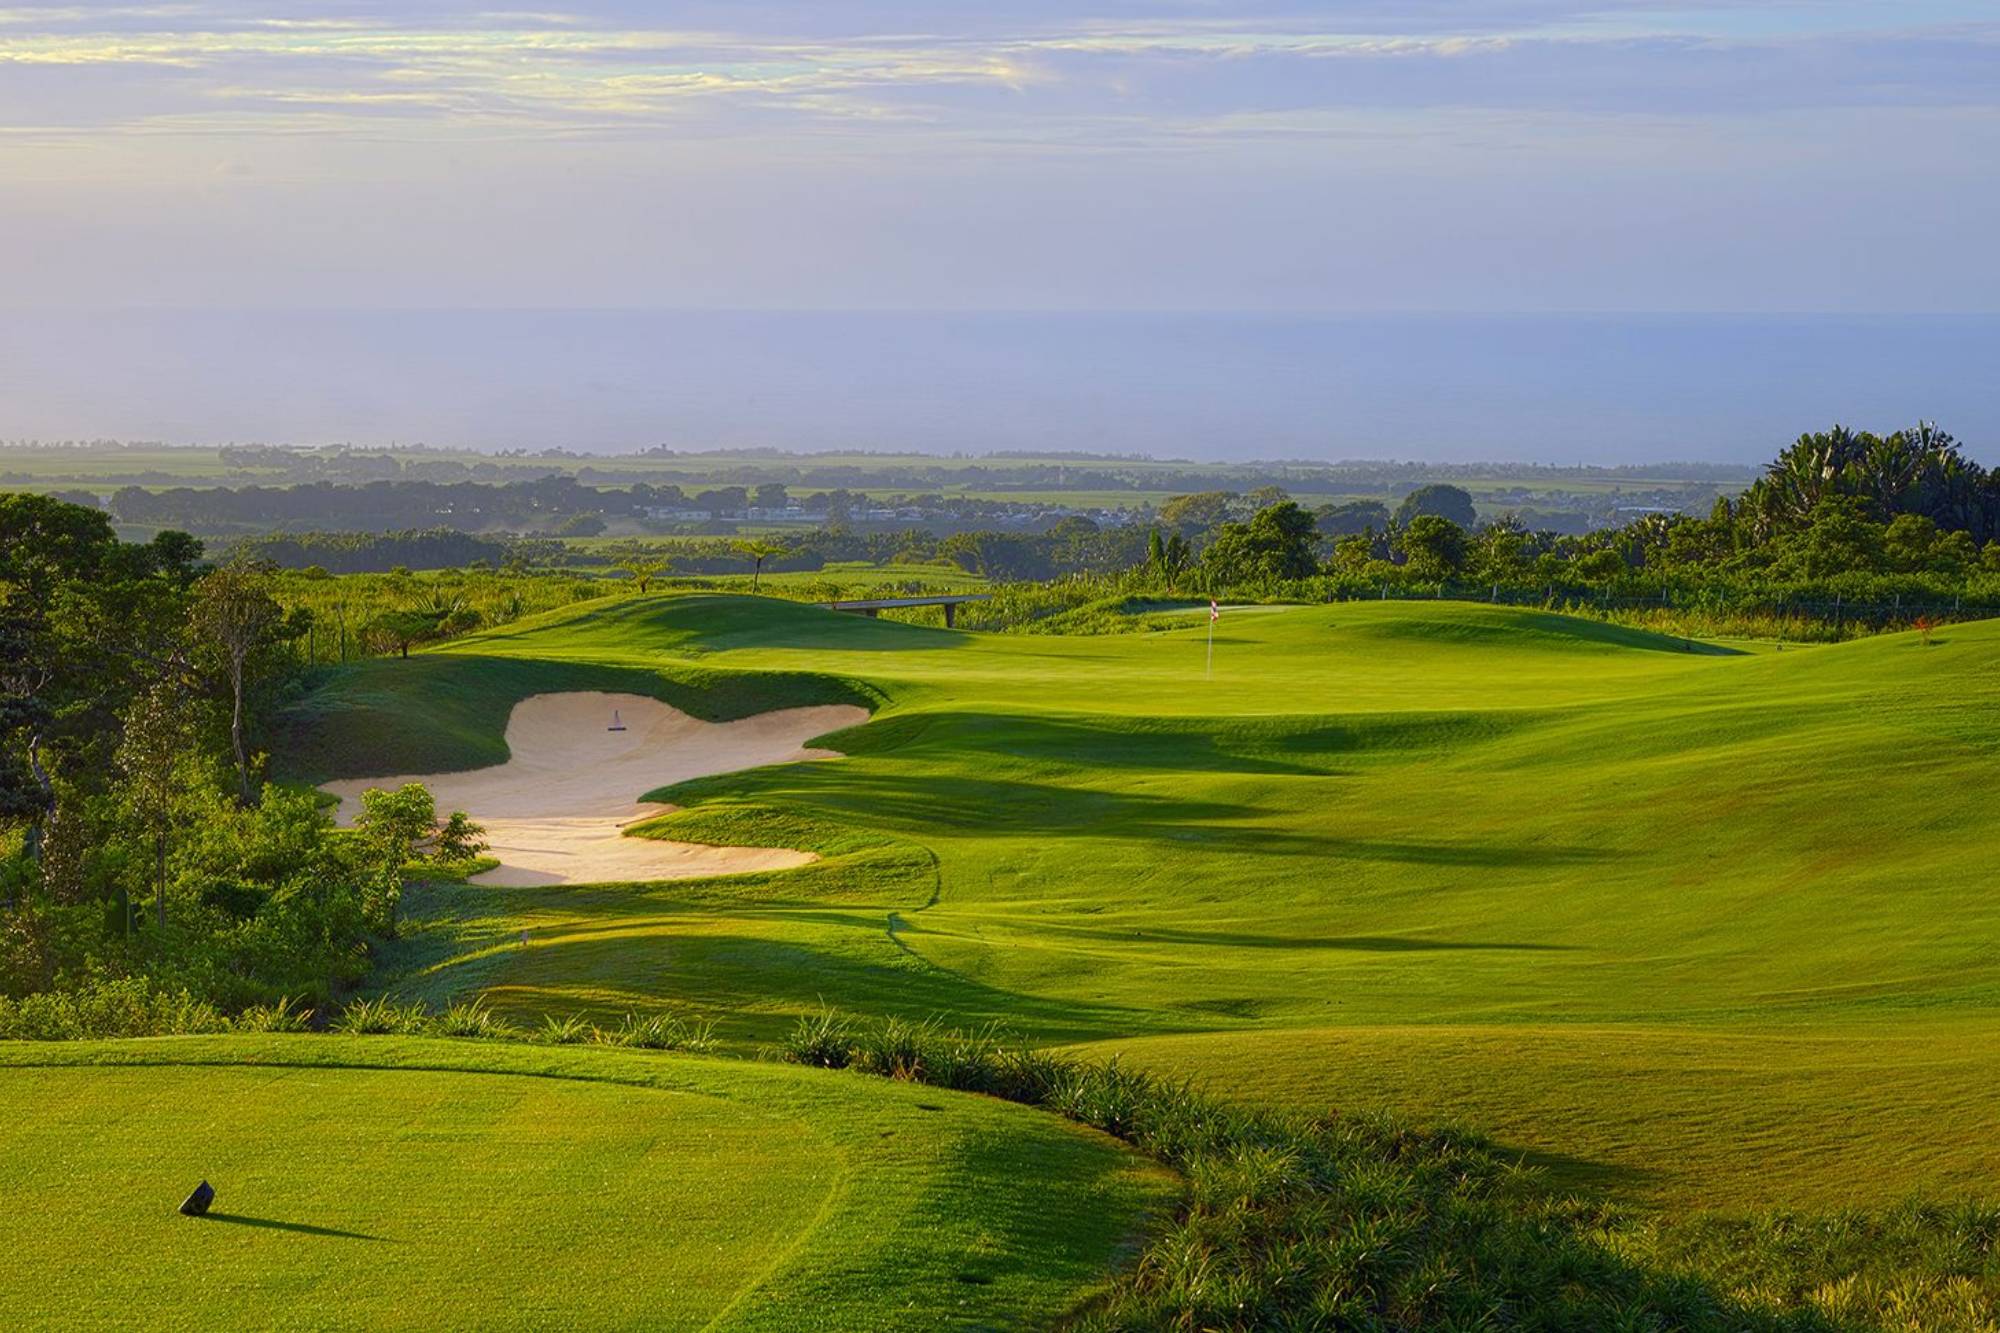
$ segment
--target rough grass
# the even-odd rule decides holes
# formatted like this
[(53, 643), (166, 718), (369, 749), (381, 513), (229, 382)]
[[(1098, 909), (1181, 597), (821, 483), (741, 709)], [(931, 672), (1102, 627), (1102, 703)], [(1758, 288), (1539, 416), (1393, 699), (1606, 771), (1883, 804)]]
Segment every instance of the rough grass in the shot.
[(1715, 1219), (1677, 1229), (1581, 1199), (1558, 1196), (1483, 1139), (1449, 1131), (1416, 1131), (1385, 1117), (1256, 1111), (1118, 1064), (1053, 1055), (986, 1032), (955, 1032), (934, 1021), (855, 1021), (825, 1009), (801, 1018), (781, 1049), (794, 1062), (988, 1094), (1036, 1106), (1120, 1138), (1179, 1170), (1190, 1183), (1182, 1208), (1152, 1234), (1138, 1260), (1072, 1327), (1091, 1330), (1332, 1328), (1798, 1330), (1992, 1327), (2000, 1312), (2000, 1207), (1906, 1208), (1885, 1215), (1771, 1216), (1753, 1223)]
[[(799, 1069), (602, 1048), (576, 1049), (379, 1036), (226, 1037), (0, 1047), (0, 1185), (11, 1205), (0, 1217), (0, 1303), (11, 1327), (434, 1327), (913, 1328), (1044, 1325), (1104, 1284), (1126, 1236), (1175, 1193), (1173, 1180), (1106, 1138), (1000, 1102), (858, 1083), (835, 1088)], [(219, 1192), (209, 1220), (179, 1218), (174, 1207), (204, 1177)], [(1062, 1192), (1059, 1213), (1044, 1207), (1048, 1189)]]

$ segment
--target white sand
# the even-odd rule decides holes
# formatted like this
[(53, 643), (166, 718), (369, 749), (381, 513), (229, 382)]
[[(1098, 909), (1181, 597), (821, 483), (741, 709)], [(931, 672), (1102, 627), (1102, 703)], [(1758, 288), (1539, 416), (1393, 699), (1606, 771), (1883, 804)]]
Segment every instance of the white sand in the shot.
[[(868, 720), (867, 710), (852, 706), (822, 706), (775, 711), (727, 723), (705, 723), (656, 700), (629, 694), (578, 692), (532, 696), (515, 706), (504, 734), (511, 756), (503, 765), (465, 772), (352, 779), (325, 784), (325, 790), (340, 797), (343, 823), (356, 812), (361, 791), (421, 781), (433, 794), (440, 813), (462, 809), (483, 825), (499, 868), (474, 877), (474, 882), (506, 886), (658, 880), (794, 867), (816, 859), (812, 853), (785, 849), (722, 847), (621, 836), (625, 826), (674, 808), (635, 799), (648, 790), (684, 780), (784, 762), (838, 757), (834, 751), (804, 749), (806, 739)], [(626, 730), (609, 731), (615, 709)]]

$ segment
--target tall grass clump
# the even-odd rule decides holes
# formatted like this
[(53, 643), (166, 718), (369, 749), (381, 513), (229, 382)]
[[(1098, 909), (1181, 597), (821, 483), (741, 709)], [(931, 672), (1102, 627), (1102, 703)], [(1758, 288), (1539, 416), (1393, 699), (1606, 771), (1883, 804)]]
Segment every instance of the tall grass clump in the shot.
[(618, 1028), (598, 1031), (598, 1040), (603, 1044), (643, 1049), (706, 1054), (715, 1048), (713, 1023), (701, 1020), (685, 1020), (672, 1015), (637, 1016), (629, 1013)]
[(282, 1033), (303, 1032), (311, 1029), (313, 1014), (310, 1008), (288, 997), (284, 997), (273, 1003), (248, 1007), (230, 1019), (230, 1027), (232, 1031), (261, 1033)]
[(430, 1027), (430, 1017), (424, 1006), (418, 1003), (399, 1004), (386, 998), (373, 998), (354, 1001), (346, 1006), (332, 1024), (333, 1030), (342, 1033), (364, 1035), (420, 1035)]
[(547, 1014), (539, 1027), (531, 1030), (527, 1035), (527, 1039), (541, 1044), (556, 1045), (588, 1044), (597, 1040), (599, 1031), (579, 1015), (571, 1015), (560, 1018)]
[(992, 1029), (971, 1033), (895, 1019), (865, 1023), (827, 1010), (802, 1018), (779, 1052), (793, 1061), (984, 1093), (1043, 1108), (1113, 1135), (1178, 1171), (1187, 1180), (1183, 1202), (1106, 1294), (1070, 1319), (1075, 1330), (1484, 1329), (1693, 1331), (2000, 1328), (2000, 1210), (1975, 1208), (1892, 1220), (1896, 1266), (1875, 1266), (1884, 1224), (1851, 1218), (1831, 1222), (1824, 1233), (1801, 1236), (1797, 1223), (1725, 1224), (1673, 1232), (1604, 1203), (1553, 1196), (1536, 1176), (1478, 1137), (1450, 1130), (1417, 1130), (1383, 1116), (1305, 1115), (1234, 1106), (1195, 1087), (1123, 1067), (1032, 1050)]
[(525, 1035), (518, 1028), (496, 1017), (481, 998), (453, 1005), (431, 1020), (426, 1029), (431, 1035), (462, 1038), (514, 1040)]

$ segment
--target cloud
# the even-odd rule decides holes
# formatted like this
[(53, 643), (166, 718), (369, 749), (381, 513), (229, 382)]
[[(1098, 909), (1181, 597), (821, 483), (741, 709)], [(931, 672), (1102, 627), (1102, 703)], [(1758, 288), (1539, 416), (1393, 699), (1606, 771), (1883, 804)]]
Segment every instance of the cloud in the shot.
[[(1797, 6), (1698, 3), (1659, 13), (1631, 4), (1534, 0), (1318, 5), (1223, 16), (1207, 3), (1112, 4), (1087, 19), (1066, 18), (1053, 6), (1023, 5), (941, 23), (923, 7), (892, 4), (678, 6), (670, 26), (631, 6), (603, 5), (573, 13), (500, 12), (450, 3), (392, 23), (359, 6), (328, 4), (277, 12), (243, 3), (14, 10), (0, 31), (0, 69), (84, 71), (122, 88), (107, 104), (65, 95), (45, 83), (11, 94), (5, 108), (13, 128), (159, 128), (147, 122), (269, 124), (289, 108), (319, 117), (346, 107), (373, 129), (385, 115), (432, 122), (623, 130), (650, 125), (764, 132), (787, 119), (800, 130), (902, 122), (1011, 139), (1038, 127), (1068, 137), (1097, 117), (1122, 118), (1143, 107), (1170, 135), (1203, 118), (1242, 124), (1258, 114), (1309, 109), (1442, 107), (1685, 114), (1851, 106), (1992, 106), (2000, 103), (2000, 22), (1908, 27), (1919, 10), (1952, 19), (1953, 5), (1912, 0), (1901, 27), (1796, 32)], [(1764, 32), (1742, 32), (1753, 14)]]

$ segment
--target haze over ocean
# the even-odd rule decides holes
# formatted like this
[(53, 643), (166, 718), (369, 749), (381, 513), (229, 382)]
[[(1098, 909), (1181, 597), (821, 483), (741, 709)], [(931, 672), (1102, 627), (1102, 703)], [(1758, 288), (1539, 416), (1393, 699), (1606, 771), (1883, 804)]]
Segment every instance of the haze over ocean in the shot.
[(1056, 314), (531, 311), (149, 312), (0, 316), (0, 439), (152, 438), (171, 442), (424, 443), (491, 449), (560, 446), (595, 452), (760, 445), (792, 449), (1091, 450), (1202, 458), (1400, 458), (1618, 463), (1668, 459), (1759, 462), (1801, 432), (1838, 422), (1885, 431), (1926, 417), (1941, 422), (1986, 463), (2000, 462), (2000, 316)]

